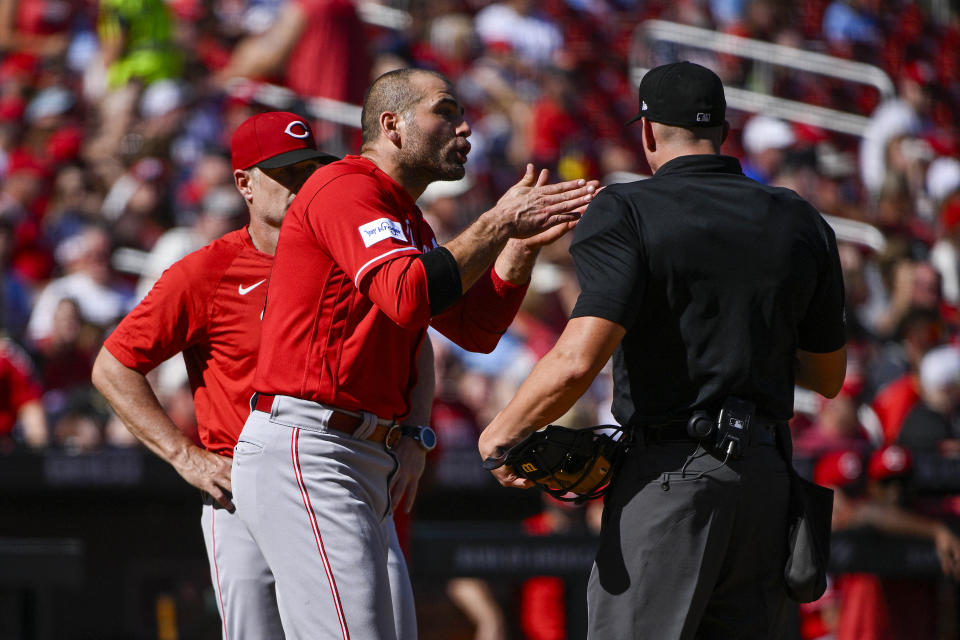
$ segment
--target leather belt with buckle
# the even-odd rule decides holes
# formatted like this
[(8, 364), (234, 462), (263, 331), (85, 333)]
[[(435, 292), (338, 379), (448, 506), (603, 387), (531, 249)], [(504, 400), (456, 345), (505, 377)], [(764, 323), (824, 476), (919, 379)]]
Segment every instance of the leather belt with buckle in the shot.
[[(326, 425), (328, 429), (351, 435), (363, 424), (363, 418), (332, 409)], [(397, 423), (386, 424), (378, 424), (373, 431), (365, 439), (372, 442), (384, 444), (387, 449), (392, 449), (401, 436), (401, 429)], [(273, 395), (257, 393), (254, 410), (270, 414), (275, 396)]]

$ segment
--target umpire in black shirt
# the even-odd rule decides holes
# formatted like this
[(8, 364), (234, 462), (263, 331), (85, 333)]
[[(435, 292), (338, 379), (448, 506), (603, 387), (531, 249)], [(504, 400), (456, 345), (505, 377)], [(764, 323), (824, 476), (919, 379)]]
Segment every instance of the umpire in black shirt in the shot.
[[(651, 69), (640, 83), (640, 122), (644, 152), (654, 175), (651, 179), (607, 187), (593, 200), (576, 229), (571, 249), (582, 292), (562, 336), (480, 438), (481, 457), (498, 457), (526, 435), (560, 417), (581, 396), (610, 357), (614, 357), (614, 415), (636, 438), (607, 495), (600, 544), (588, 591), (589, 639), (770, 639), (785, 634), (786, 594), (782, 583), (786, 549), (789, 437), (786, 422), (791, 416), (795, 383), (832, 398), (841, 388), (846, 364), (841, 271), (833, 232), (813, 207), (790, 190), (765, 186), (744, 177), (737, 159), (718, 154), (728, 131), (722, 82), (712, 71), (687, 61)], [(749, 421), (749, 434), (732, 443), (715, 435), (721, 409)], [(502, 485), (521, 487), (530, 485), (505, 466), (493, 472)]]

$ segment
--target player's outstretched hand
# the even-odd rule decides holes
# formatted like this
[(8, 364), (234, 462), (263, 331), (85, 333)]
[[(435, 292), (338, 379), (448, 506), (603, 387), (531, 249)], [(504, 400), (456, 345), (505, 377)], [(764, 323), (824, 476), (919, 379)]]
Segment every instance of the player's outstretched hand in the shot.
[(408, 437), (401, 437), (392, 450), (398, 460), (398, 468), (391, 481), (390, 489), (391, 503), (394, 510), (402, 504), (404, 511), (409, 513), (412, 509), (417, 493), (419, 481), (424, 469), (426, 453), (414, 440)]
[(171, 461), (178, 473), (189, 483), (195, 487), (207, 493), (219, 504), (232, 513), (235, 508), (232, 502), (231, 468), (232, 462), (230, 458), (216, 454), (195, 446), (191, 446), (176, 460)]
[(538, 176), (533, 165), (528, 163), (525, 175), (499, 199), (493, 210), (498, 223), (504, 226), (509, 237), (518, 238), (531, 238), (557, 225), (572, 223), (579, 219), (582, 212), (592, 199), (599, 186), (597, 181), (577, 180), (567, 181), (554, 184), (546, 184), (550, 173), (545, 169), (540, 171)]

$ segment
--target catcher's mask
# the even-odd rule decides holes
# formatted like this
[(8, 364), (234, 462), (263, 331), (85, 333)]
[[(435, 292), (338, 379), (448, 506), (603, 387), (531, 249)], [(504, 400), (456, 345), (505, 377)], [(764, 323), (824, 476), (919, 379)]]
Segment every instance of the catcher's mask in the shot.
[(510, 466), (517, 475), (534, 482), (537, 487), (559, 500), (579, 503), (602, 496), (606, 492), (623, 452), (628, 445), (626, 433), (622, 427), (606, 425), (577, 429), (571, 429), (555, 425), (550, 425), (531, 434), (513, 447), (501, 458), (488, 458), (482, 465), (489, 470), (505, 465)]

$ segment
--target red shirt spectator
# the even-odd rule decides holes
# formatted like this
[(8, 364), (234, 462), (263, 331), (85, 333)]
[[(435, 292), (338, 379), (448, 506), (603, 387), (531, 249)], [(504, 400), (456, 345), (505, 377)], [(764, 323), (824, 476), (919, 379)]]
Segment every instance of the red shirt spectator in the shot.
[(30, 402), (39, 400), (42, 393), (42, 388), (34, 379), (33, 367), (26, 353), (14, 343), (8, 340), (0, 340), (0, 436), (6, 436), (10, 434), (18, 419), (19, 412), (22, 407)]
[(919, 391), (915, 373), (907, 373), (889, 384), (879, 391), (875, 397), (872, 406), (882, 426), (885, 445), (895, 442), (898, 436), (904, 419), (920, 398)]
[(358, 16), (352, 0), (293, 0), (301, 12), (304, 25), (300, 36), (286, 64), (285, 85), (301, 95), (311, 97), (324, 97), (359, 105), (369, 83), (370, 71), (370, 59), (366, 46), (357, 46), (367, 41), (364, 27)]

